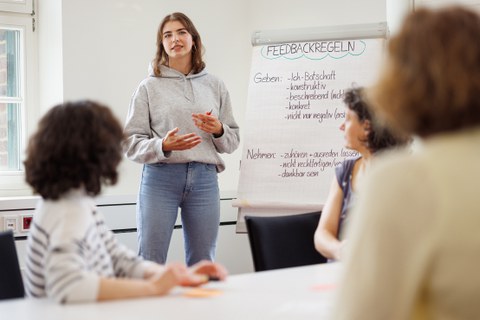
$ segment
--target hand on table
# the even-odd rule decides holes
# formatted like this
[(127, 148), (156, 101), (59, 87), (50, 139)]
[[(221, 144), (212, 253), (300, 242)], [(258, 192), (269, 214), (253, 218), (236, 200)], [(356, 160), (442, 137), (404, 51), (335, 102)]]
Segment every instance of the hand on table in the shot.
[(202, 261), (189, 268), (180, 263), (172, 263), (167, 265), (163, 268), (158, 269), (159, 272), (155, 274), (151, 274), (148, 279), (153, 285), (155, 289), (155, 295), (165, 295), (174, 287), (178, 285), (183, 286), (191, 286), (193, 287), (208, 283), (210, 276), (219, 280), (224, 280), (227, 275), (226, 269), (221, 265), (208, 261)]

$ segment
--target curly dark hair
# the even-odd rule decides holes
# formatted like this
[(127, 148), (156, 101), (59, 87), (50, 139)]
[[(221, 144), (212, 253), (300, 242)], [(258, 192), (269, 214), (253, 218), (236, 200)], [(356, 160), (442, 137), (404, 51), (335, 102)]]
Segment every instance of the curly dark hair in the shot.
[(156, 76), (161, 76), (160, 65), (168, 65), (169, 58), (163, 45), (163, 30), (167, 22), (178, 21), (183, 25), (191, 36), (193, 41), (192, 54), (192, 70), (194, 74), (201, 72), (205, 67), (206, 65), (202, 58), (204, 50), (202, 43), (201, 37), (199, 33), (190, 18), (181, 12), (174, 12), (165, 17), (160, 24), (157, 33), (157, 49), (155, 57), (152, 62), (153, 71)]
[(108, 107), (91, 101), (79, 101), (61, 104), (50, 109), (40, 121), (37, 132), (30, 139), (27, 150), (27, 157), (24, 162), (27, 182), (33, 187), (35, 193), (39, 194), (45, 199), (55, 200), (72, 189), (83, 187), (88, 195), (95, 196), (100, 193), (102, 183), (113, 185), (117, 182), (118, 176), (117, 167), (122, 158), (121, 142), (123, 138), (123, 129)]
[(348, 108), (356, 114), (361, 123), (367, 120), (371, 123), (370, 129), (365, 142), (371, 153), (374, 153), (389, 148), (402, 146), (410, 142), (410, 138), (406, 137), (406, 136), (394, 133), (389, 129), (383, 125), (380, 124), (376, 117), (373, 116), (371, 106), (366, 102), (365, 93), (365, 89), (362, 87), (355, 87), (347, 90), (345, 93), (344, 102)]

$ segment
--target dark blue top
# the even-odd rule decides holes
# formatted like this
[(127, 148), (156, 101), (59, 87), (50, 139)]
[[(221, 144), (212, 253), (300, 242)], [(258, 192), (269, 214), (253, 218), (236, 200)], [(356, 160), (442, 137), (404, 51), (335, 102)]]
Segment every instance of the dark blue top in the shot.
[(352, 174), (355, 163), (361, 157), (355, 157), (357, 158), (347, 159), (339, 166), (335, 168), (336, 177), (340, 187), (343, 192), (343, 199), (339, 224), (337, 237), (340, 238), (341, 236), (342, 225), (343, 225), (347, 217), (349, 211), (352, 205), (353, 192), (352, 185)]

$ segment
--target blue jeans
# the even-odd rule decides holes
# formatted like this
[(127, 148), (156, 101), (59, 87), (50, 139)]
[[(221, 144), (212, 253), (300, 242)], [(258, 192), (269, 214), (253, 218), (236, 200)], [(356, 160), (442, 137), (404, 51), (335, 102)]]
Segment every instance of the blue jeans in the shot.
[(139, 253), (143, 258), (163, 264), (165, 263), (171, 238), (178, 212), (178, 208), (181, 208), (181, 216), (184, 235), (186, 262), (189, 266), (201, 260), (214, 260), (220, 217), (220, 201), (216, 165), (194, 162), (180, 164), (169, 164), (161, 163), (144, 165), (137, 206), (137, 217), (139, 248)]

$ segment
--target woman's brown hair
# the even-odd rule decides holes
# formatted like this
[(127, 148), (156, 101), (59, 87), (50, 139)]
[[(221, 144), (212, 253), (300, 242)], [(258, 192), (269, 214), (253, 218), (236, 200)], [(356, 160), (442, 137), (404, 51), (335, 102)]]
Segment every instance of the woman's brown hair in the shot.
[(373, 114), (370, 106), (365, 97), (365, 89), (362, 87), (353, 87), (346, 91), (343, 101), (347, 107), (349, 109), (355, 113), (361, 123), (369, 121), (371, 125), (364, 143), (372, 153), (374, 153), (391, 148), (404, 146), (410, 142), (410, 138), (405, 136), (394, 133), (386, 127), (380, 124)]
[(160, 65), (168, 65), (168, 56), (163, 45), (163, 30), (167, 22), (178, 21), (183, 25), (191, 36), (193, 41), (192, 52), (192, 72), (195, 74), (200, 72), (206, 67), (202, 57), (203, 55), (203, 47), (200, 35), (193, 23), (184, 13), (176, 12), (166, 16), (162, 21), (158, 29), (157, 36), (157, 51), (154, 60), (152, 61), (152, 65), (155, 76), (161, 76)]
[(410, 14), (406, 19), (400, 32), (390, 40), (388, 47), (389, 60), (377, 85), (371, 92), (372, 101), (380, 114), (395, 128), (407, 134), (415, 134), (424, 137), (439, 133), (480, 125), (480, 18), (476, 13), (461, 7), (450, 7), (435, 11), (427, 9), (420, 9)]
[(80, 101), (61, 104), (51, 108), (40, 121), (37, 132), (30, 139), (27, 150), (27, 157), (24, 162), (26, 174), (26, 181), (33, 187), (34, 191), (46, 199), (56, 199), (72, 189), (84, 188), (88, 195), (94, 196), (100, 193), (102, 183), (113, 185), (118, 181), (117, 167), (122, 158), (121, 142), (123, 138), (123, 129), (108, 107), (99, 104), (91, 101)]

